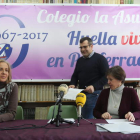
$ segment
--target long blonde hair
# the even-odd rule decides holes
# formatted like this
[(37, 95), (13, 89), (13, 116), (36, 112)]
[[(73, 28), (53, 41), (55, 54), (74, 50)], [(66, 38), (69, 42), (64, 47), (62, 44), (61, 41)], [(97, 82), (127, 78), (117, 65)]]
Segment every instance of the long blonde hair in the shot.
[(11, 67), (9, 63), (3, 59), (0, 59), (0, 63), (2, 63), (2, 62), (7, 64), (8, 66), (8, 72), (9, 74), (6, 82), (7, 84), (11, 82), (12, 77), (11, 72)]

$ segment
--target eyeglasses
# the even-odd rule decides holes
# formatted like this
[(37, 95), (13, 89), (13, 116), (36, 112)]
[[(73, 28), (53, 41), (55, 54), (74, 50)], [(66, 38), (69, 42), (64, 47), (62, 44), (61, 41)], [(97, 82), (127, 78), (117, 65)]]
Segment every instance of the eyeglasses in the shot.
[(78, 48), (82, 49), (82, 48), (86, 49), (89, 45), (85, 46), (81, 46)]

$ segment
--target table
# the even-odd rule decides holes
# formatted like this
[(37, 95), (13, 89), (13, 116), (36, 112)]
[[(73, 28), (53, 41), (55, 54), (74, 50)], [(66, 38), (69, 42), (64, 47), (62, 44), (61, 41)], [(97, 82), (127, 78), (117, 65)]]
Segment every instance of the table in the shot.
[[(96, 129), (95, 123), (106, 123), (106, 121), (102, 119), (92, 119), (88, 120), (90, 121), (94, 124), (91, 124), (88, 122), (82, 119), (81, 121), (80, 119), (80, 124), (78, 128), (76, 123), (71, 125), (69, 124), (60, 124), (59, 128), (58, 126), (57, 128), (54, 124), (50, 124), (44, 128), (31, 129), (13, 130), (6, 130), (0, 131), (0, 140), (140, 140), (140, 134), (124, 134), (120, 133), (102, 132), (97, 132)], [(47, 124), (47, 120), (14, 120), (16, 121), (12, 121), (0, 123), (0, 128), (3, 128), (17, 126), (25, 124), (33, 124), (39, 126), (43, 126)], [(138, 120), (134, 122), (137, 124), (140, 125), (140, 120)], [(30, 127), (30, 126), (31, 125), (27, 126)]]

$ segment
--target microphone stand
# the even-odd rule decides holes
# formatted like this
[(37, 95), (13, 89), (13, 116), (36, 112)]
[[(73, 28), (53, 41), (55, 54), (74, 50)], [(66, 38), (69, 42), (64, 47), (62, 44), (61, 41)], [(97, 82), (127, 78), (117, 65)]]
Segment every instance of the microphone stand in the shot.
[(66, 122), (65, 123), (73, 124), (74, 122), (66, 120), (64, 120), (61, 116), (62, 109), (60, 108), (62, 107), (61, 98), (60, 101), (58, 103), (58, 111), (55, 119), (53, 121), (52, 119), (50, 123), (52, 123), (50, 124), (56, 123), (56, 127), (59, 127), (60, 123)]
[(77, 125), (79, 128), (80, 120), (83, 119), (91, 124), (93, 124), (93, 123), (86, 119), (82, 117), (81, 112), (81, 106), (79, 106), (80, 112), (80, 114), (78, 116), (78, 121)]
[(82, 114), (81, 117), (78, 117), (78, 121), (77, 125), (79, 128), (80, 120), (82, 119), (90, 123), (90, 124), (94, 124), (92, 122), (82, 117)]

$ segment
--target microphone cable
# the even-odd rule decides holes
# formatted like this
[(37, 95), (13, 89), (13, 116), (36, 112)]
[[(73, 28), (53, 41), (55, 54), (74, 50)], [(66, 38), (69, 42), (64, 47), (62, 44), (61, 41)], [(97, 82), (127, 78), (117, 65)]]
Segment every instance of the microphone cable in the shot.
[[(11, 127), (0, 128), (0, 131), (5, 130), (17, 130), (26, 129), (30, 129), (43, 128), (47, 126), (48, 124), (43, 126), (39, 126), (32, 124), (25, 124), (23, 125), (22, 125)], [(21, 126), (26, 126), (24, 125), (32, 125), (29, 127), (23, 127)], [(21, 127), (21, 128), (20, 129), (20, 127)]]
[[(53, 128), (49, 128), (47, 127), (50, 123), (47, 124), (42, 126), (38, 126), (33, 124), (24, 124), (25, 125), (13, 126), (13, 127), (5, 127), (5, 128), (0, 128), (0, 131), (4, 131), (4, 130), (22, 130), (22, 129), (38, 129), (38, 128), (44, 128), (44, 129), (64, 129), (64, 128), (69, 128), (72, 127), (72, 125), (66, 126), (63, 127), (62, 125), (61, 127), (53, 127)], [(30, 127), (21, 127), (21, 126), (31, 125)], [(76, 124), (76, 123), (75, 123)], [(52, 126), (52, 125), (51, 125)], [(21, 128), (20, 128), (21, 127)]]

